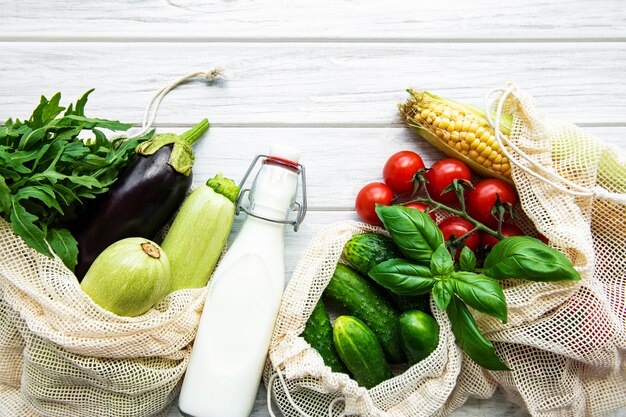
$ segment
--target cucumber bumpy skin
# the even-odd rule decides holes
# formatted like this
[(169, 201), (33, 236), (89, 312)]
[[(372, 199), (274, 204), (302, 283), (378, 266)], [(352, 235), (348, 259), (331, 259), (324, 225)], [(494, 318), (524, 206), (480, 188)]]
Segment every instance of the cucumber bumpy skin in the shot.
[(301, 335), (321, 356), (325, 364), (331, 368), (333, 372), (344, 373), (348, 374), (348, 371), (340, 359), (333, 343), (333, 328), (328, 314), (322, 299), (320, 298), (306, 324), (305, 328)]
[[(388, 260), (403, 257), (399, 250), (391, 238), (377, 233), (366, 233), (353, 236), (345, 245), (343, 251), (343, 255), (347, 262), (357, 271), (366, 276), (371, 269), (378, 264)], [(413, 310), (416, 309), (430, 313), (430, 308), (429, 295), (407, 296), (396, 294), (389, 290), (373, 282), (390, 301), (401, 311)]]
[(384, 353), (376, 335), (362, 321), (355, 317), (349, 316), (340, 316), (335, 321), (333, 329), (333, 338), (334, 344), (341, 359), (352, 373), (353, 377), (359, 385), (369, 389), (392, 377), (393, 375), (387, 362)]
[(399, 333), (399, 313), (386, 299), (370, 279), (364, 277), (350, 267), (339, 263), (324, 293), (328, 298), (342, 306), (348, 313), (361, 319), (377, 336), (390, 363), (401, 363), (407, 361), (402, 346)]

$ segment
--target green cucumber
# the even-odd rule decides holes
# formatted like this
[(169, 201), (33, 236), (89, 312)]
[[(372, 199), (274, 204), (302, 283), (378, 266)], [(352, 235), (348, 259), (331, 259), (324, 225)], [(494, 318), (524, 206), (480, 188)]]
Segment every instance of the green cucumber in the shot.
[(408, 358), (410, 366), (424, 359), (432, 353), (438, 345), (439, 339), (439, 326), (436, 320), (428, 314), (418, 310), (411, 310), (403, 313), (400, 318), (400, 334), (403, 346)]
[(390, 363), (401, 363), (405, 361), (406, 357), (402, 349), (399, 333), (399, 313), (382, 294), (370, 279), (364, 277), (356, 271), (346, 265), (338, 264), (324, 294), (330, 299), (342, 306), (348, 313), (355, 316), (364, 321), (380, 340), (383, 349)]
[(335, 321), (333, 329), (333, 341), (340, 358), (345, 364), (352, 374), (354, 378), (359, 385), (369, 389), (392, 377), (393, 375), (387, 362), (382, 348), (377, 337), (371, 329), (364, 323), (356, 317), (348, 316), (340, 316)]
[(399, 250), (391, 238), (375, 233), (366, 233), (353, 236), (345, 245), (343, 251), (344, 257), (353, 268), (366, 276), (372, 268), (380, 263), (391, 259), (403, 257)]
[[(343, 255), (346, 261), (356, 270), (366, 276), (371, 269), (378, 264), (388, 260), (403, 257), (396, 245), (391, 238), (377, 233), (366, 233), (353, 236), (346, 244), (343, 250)], [(429, 301), (429, 295), (407, 296), (396, 294), (374, 282), (375, 285), (379, 287), (385, 296), (391, 300), (400, 311), (404, 311), (418, 309), (426, 312), (430, 312)]]
[(328, 314), (326, 310), (322, 299), (320, 298), (306, 324), (305, 328), (301, 335), (321, 356), (325, 364), (331, 368), (333, 372), (344, 373), (349, 373), (338, 356), (333, 343), (333, 328)]
[(187, 196), (173, 222), (161, 246), (163, 250), (167, 255), (171, 265), (171, 282), (169, 292), (191, 288), (199, 288), (206, 285), (220, 257), (234, 221), (235, 208), (234, 203), (238, 193), (238, 188), (233, 181), (218, 174), (204, 185), (197, 188)]

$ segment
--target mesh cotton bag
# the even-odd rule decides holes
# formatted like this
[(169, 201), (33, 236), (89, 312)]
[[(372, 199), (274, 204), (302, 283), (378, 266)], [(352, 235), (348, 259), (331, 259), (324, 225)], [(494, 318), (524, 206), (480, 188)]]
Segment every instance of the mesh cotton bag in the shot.
[(513, 114), (514, 121), (509, 138), (497, 135), (508, 147), (513, 165), (512, 175), (520, 197), (523, 229), (527, 230), (529, 225), (548, 238), (551, 245), (565, 253), (583, 278), (576, 283), (549, 283), (508, 280), (503, 283), (508, 309), (508, 324), (474, 312), (482, 333), (493, 342), (499, 356), (512, 368), (511, 372), (485, 371), (464, 355), (455, 344), (447, 317), (432, 305), (441, 333), (439, 346), (428, 358), (408, 369), (396, 368), (395, 377), (369, 390), (360, 387), (346, 375), (331, 372), (319, 355), (299, 335), (340, 259), (343, 246), (352, 235), (378, 230), (360, 223), (343, 222), (332, 225), (318, 234), (303, 255), (286, 290), (273, 337), (265, 373), (265, 382), (281, 410), (287, 416), (363, 415), (368, 416), (430, 416), (447, 415), (471, 397), (489, 398), (498, 387), (504, 391), (508, 399), (528, 409), (531, 415), (548, 417), (601, 415), (626, 406), (626, 369), (624, 362), (626, 333), (626, 154), (589, 135), (574, 125), (554, 119), (536, 108), (532, 98), (512, 84), (501, 94), (495, 113)]
[(140, 317), (120, 317), (100, 308), (83, 292), (76, 278), (58, 258), (50, 259), (27, 247), (5, 220), (0, 220), (0, 416), (15, 416), (43, 415), (50, 416), (146, 416), (164, 413), (175, 396), (185, 370), (202, 307), (204, 289), (178, 291), (171, 294), (153, 309)]

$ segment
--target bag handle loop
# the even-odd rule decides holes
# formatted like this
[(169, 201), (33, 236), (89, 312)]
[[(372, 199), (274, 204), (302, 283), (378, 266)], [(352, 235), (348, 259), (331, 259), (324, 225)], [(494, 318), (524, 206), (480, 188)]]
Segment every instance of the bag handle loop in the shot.
[[(626, 194), (614, 193), (610, 192), (602, 187), (596, 186), (589, 188), (581, 186), (561, 176), (553, 170), (543, 166), (513, 143), (509, 138), (500, 131), (499, 126), (505, 103), (509, 97), (517, 97), (518, 88), (516, 84), (509, 82), (506, 89), (494, 89), (485, 96), (484, 111), (485, 115), (488, 122), (493, 129), (495, 134), (495, 138), (502, 152), (510, 161), (514, 165), (527, 174), (536, 178), (562, 192), (570, 195), (584, 197), (593, 197), (598, 199), (607, 200), (619, 204), (626, 204)], [(500, 93), (497, 103), (494, 120), (491, 115), (492, 103), (490, 101), (490, 97), (497, 93)], [(526, 161), (537, 170), (536, 171), (529, 168), (520, 162), (520, 158)], [(509, 152), (509, 148), (516, 152), (516, 156)]]

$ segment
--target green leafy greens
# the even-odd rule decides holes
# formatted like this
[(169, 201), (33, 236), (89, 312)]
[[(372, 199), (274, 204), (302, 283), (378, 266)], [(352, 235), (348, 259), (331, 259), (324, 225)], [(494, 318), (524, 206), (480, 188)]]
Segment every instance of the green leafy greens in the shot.
[[(89, 90), (75, 103), (65, 108), (59, 105), (62, 94), (58, 93), (48, 99), (42, 96), (40, 102), (28, 120), (23, 121), (10, 119), (0, 126), (0, 216), (11, 223), (14, 231), (28, 246), (49, 257), (57, 255), (71, 271), (76, 266), (78, 250), (76, 241), (64, 225), (75, 216), (84, 202), (106, 192), (116, 180), (119, 172), (134, 154), (135, 147), (152, 136), (153, 132), (131, 139), (120, 137), (109, 141), (102, 129), (114, 131), (127, 131), (132, 125), (117, 121), (85, 117), (84, 111), (89, 95), (93, 90)], [(93, 138), (84, 140), (78, 137), (84, 131), (91, 131)]]
[(477, 270), (477, 259), (473, 252), (466, 247), (461, 250), (457, 265), (448, 249), (456, 252), (455, 248), (448, 248), (438, 227), (430, 217), (421, 211), (408, 209), (401, 206), (387, 206), (377, 205), (376, 211), (394, 241), (408, 260), (394, 259), (380, 263), (369, 271), (369, 275), (379, 284), (399, 295), (416, 295), (430, 292), (437, 307), (447, 312), (457, 342), (463, 351), (480, 366), (492, 370), (506, 370), (510, 369), (498, 357), (492, 343), (481, 334), (468, 306), (507, 323), (507, 308), (505, 296), (498, 280), (509, 278), (524, 279), (536, 281), (571, 281), (581, 279), (566, 256), (536, 239), (524, 236), (516, 236), (503, 239), (494, 246), (484, 263), (484, 268)]

